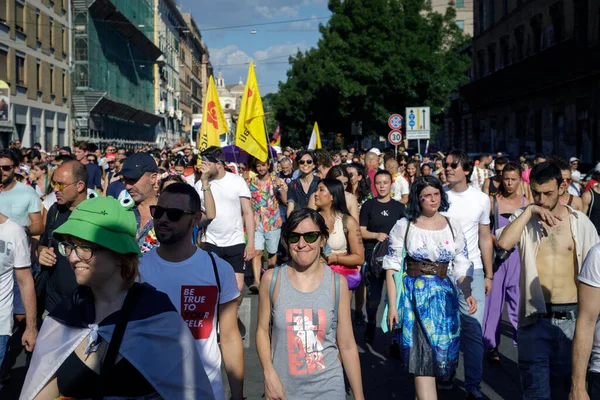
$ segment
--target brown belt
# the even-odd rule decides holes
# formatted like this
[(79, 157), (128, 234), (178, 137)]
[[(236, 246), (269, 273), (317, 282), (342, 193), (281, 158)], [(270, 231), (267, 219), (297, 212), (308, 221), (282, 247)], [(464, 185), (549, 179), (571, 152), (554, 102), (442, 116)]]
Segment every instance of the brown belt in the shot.
[(411, 277), (415, 278), (422, 275), (436, 275), (441, 279), (445, 279), (447, 275), (448, 263), (444, 263), (427, 261), (416, 261), (411, 258), (407, 257), (407, 274)]

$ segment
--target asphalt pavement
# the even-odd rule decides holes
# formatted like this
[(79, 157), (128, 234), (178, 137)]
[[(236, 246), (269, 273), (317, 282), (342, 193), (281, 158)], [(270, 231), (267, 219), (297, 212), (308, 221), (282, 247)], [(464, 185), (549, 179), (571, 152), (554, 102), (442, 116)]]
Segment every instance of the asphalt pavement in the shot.
[[(413, 379), (403, 371), (400, 361), (390, 358), (388, 350), (392, 338), (378, 329), (372, 346), (364, 343), (363, 337), (365, 326), (354, 326), (361, 364), (365, 399), (415, 399)], [(512, 329), (505, 314), (501, 325), (502, 335), (500, 349), (501, 365), (489, 365), (484, 360), (484, 372), (482, 391), (490, 399), (514, 399), (521, 398), (517, 358), (517, 351), (512, 342)], [(240, 310), (240, 318), (247, 328), (248, 335), (244, 341), (245, 361), (245, 394), (249, 400), (260, 400), (264, 398), (264, 391), (262, 369), (256, 352), (255, 337), (258, 296), (246, 291)], [(11, 379), (4, 383), (4, 387), (0, 389), (0, 400), (16, 400), (26, 372), (25, 357), (22, 353), (11, 372)], [(445, 400), (464, 399), (466, 395), (463, 387), (464, 373), (462, 354), (453, 390), (439, 393), (439, 398)], [(225, 388), (228, 388), (226, 375), (224, 374)], [(380, 307), (378, 321), (382, 313), (382, 307)], [(348, 399), (354, 398), (349, 394)], [(228, 392), (225, 398), (229, 398)]]

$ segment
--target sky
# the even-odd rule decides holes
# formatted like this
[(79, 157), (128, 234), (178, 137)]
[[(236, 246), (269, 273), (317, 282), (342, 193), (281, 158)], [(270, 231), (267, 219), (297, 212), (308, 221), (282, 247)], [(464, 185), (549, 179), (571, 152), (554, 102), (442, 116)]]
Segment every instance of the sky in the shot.
[[(249, 62), (253, 60), (261, 95), (278, 91), (278, 81), (286, 81), (286, 72), (289, 68), (288, 57), (296, 54), (298, 50), (304, 51), (316, 46), (320, 36), (317, 25), (326, 23), (330, 14), (327, 5), (327, 0), (231, 0), (207, 1), (188, 0), (176, 0), (182, 11), (191, 13), (200, 29), (203, 38), (209, 49), (211, 62), (214, 68), (215, 77), (221, 71), (227, 84), (236, 84), (242, 79), (246, 83)], [(239, 27), (252, 24), (267, 24), (253, 26)]]

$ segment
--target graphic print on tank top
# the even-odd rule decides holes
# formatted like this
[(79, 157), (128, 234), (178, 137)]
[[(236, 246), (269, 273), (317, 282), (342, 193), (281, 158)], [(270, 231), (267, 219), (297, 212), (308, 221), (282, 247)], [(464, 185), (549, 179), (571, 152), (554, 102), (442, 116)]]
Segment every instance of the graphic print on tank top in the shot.
[(288, 357), (289, 370), (291, 375), (304, 375), (311, 374), (326, 368), (323, 356), (323, 342), (327, 325), (325, 309), (287, 309), (286, 314)]
[(217, 286), (187, 286), (181, 285), (181, 315), (185, 323), (189, 328), (195, 340), (202, 339), (208, 339), (213, 329), (213, 323), (218, 292)]

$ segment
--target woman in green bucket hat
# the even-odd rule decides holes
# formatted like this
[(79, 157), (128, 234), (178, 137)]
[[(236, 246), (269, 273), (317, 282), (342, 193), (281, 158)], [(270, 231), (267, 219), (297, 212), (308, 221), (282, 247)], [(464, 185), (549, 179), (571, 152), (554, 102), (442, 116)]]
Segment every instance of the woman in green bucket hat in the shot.
[(79, 286), (71, 297), (59, 304), (44, 320), (20, 399), (55, 399), (61, 396), (78, 399), (125, 398), (146, 398), (181, 399), (214, 398), (212, 389), (195, 346), (193, 337), (167, 296), (150, 285), (137, 283), (139, 250), (136, 240), (136, 220), (131, 208), (134, 202), (100, 197), (84, 201), (75, 208), (69, 219), (54, 232), (60, 253), (67, 257), (73, 268)]

